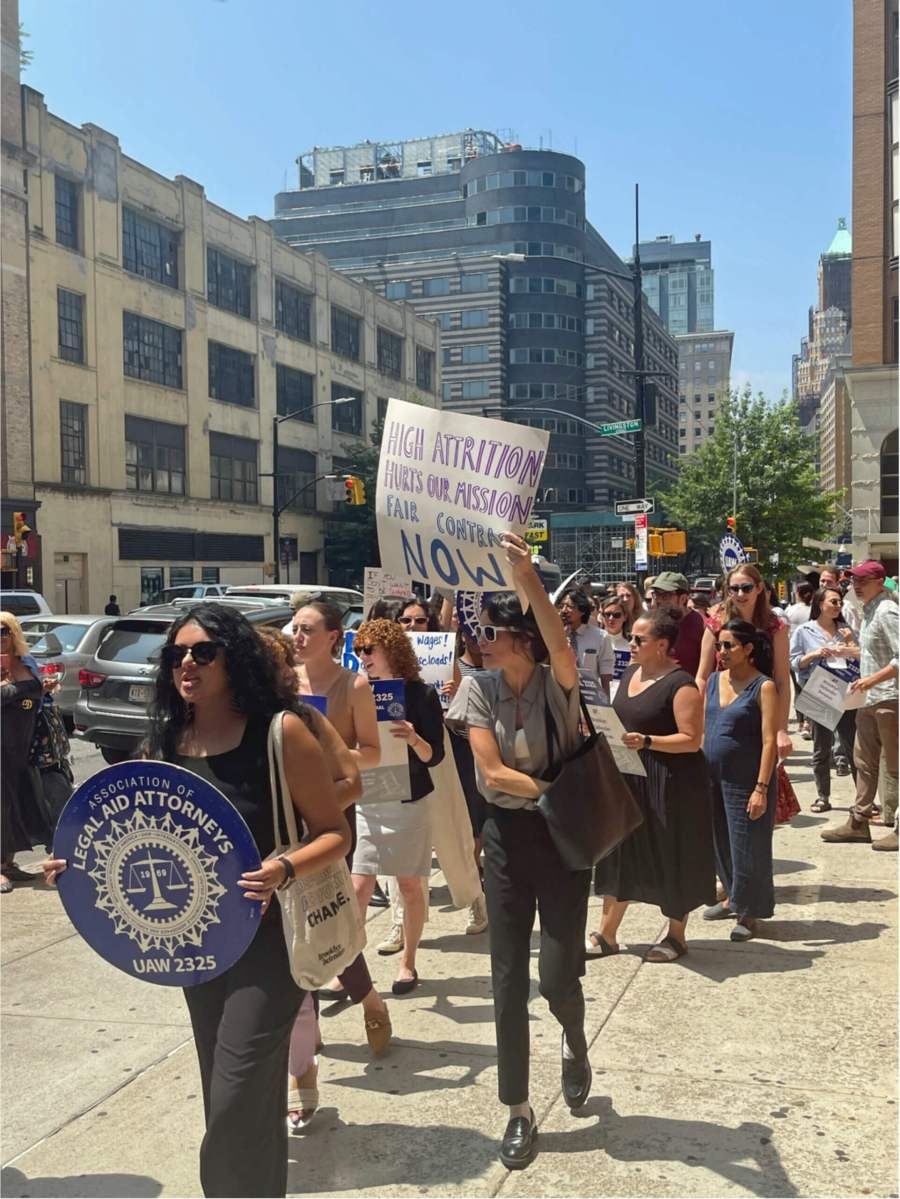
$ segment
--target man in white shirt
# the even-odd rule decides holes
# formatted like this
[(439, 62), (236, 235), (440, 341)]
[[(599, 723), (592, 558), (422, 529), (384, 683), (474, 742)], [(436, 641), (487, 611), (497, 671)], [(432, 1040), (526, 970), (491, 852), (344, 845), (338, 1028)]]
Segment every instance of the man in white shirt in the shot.
[(592, 607), (590, 601), (581, 589), (572, 588), (565, 591), (557, 600), (557, 607), (575, 653), (580, 674), (584, 677), (597, 680), (608, 698), (615, 665), (615, 656), (612, 644), (605, 631), (589, 623)]

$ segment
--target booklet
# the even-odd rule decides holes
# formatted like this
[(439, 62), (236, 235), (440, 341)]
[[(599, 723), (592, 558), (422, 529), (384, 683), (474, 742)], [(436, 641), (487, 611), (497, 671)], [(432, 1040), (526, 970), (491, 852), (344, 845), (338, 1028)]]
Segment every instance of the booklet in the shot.
[(408, 747), (406, 742), (392, 735), (390, 722), (406, 719), (405, 684), (404, 680), (376, 680), (372, 684), (376, 707), (381, 758), (379, 766), (361, 772), (363, 784), (363, 794), (358, 803), (365, 804), (410, 800), (411, 794)]

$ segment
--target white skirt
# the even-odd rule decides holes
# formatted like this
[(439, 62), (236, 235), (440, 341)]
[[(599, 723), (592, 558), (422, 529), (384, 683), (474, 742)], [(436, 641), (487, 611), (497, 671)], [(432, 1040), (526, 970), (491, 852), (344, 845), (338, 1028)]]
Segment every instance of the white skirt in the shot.
[(353, 859), (352, 873), (362, 875), (379, 875), (391, 877), (430, 877), (432, 860), (432, 833), (429, 796), (414, 802), (391, 801), (361, 804), (356, 807), (356, 821), (357, 843)]

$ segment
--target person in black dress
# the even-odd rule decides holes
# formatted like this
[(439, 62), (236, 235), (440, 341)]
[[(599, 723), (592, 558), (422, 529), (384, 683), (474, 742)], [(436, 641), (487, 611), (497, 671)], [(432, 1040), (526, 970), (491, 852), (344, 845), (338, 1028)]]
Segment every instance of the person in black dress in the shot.
[(0, 823), (0, 852), (2, 859), (0, 870), (0, 893), (11, 893), (14, 881), (28, 881), (34, 877), (18, 867), (14, 860), (16, 852), (28, 850), (45, 839), (47, 833), (36, 828), (37, 810), (34, 803), (29, 755), (44, 688), (26, 660), (28, 647), (14, 614), (3, 612), (0, 627), (2, 639), (2, 660), (0, 664), (0, 696), (2, 700), (2, 729), (0, 733), (2, 756)]
[[(205, 1196), (285, 1196), (287, 1185), (287, 1133), (285, 1121), (285, 1085), (291, 1029), (305, 993), (292, 979), (278, 904), (272, 905), (274, 890), (296, 876), (315, 873), (347, 854), (350, 831), (340, 810), (326, 756), (303, 717), (294, 711), (295, 700), (253, 627), (239, 612), (222, 604), (204, 602), (174, 622), (162, 651), (145, 757), (184, 766), (220, 789), (247, 822), (263, 861), (259, 870), (244, 873), (239, 883), (248, 901), (261, 903), (264, 913), (255, 937), (241, 958), (216, 978), (185, 989), (201, 1074), (207, 1129), (200, 1148), (200, 1180)], [(267, 758), (267, 732), (273, 715), (285, 710), (283, 755), (291, 798), (306, 828), (304, 845), (276, 858), (269, 858), (275, 844)], [(44, 864), (46, 880), (53, 882), (66, 863), (53, 858)]]
[(662, 609), (635, 621), (630, 638), (633, 662), (621, 680), (613, 705), (625, 728), (624, 744), (638, 751), (648, 776), (624, 775), (642, 808), (644, 821), (615, 851), (596, 866), (595, 891), (605, 897), (600, 930), (589, 935), (588, 952), (604, 956), (618, 952), (617, 932), (630, 900), (658, 906), (670, 922), (666, 935), (647, 955), (647, 962), (674, 962), (686, 952), (685, 929), (689, 912), (713, 901), (716, 894), (711, 812), (706, 764), (700, 749), (703, 723), (700, 695), (692, 676), (680, 668), (671, 656), (679, 625)]

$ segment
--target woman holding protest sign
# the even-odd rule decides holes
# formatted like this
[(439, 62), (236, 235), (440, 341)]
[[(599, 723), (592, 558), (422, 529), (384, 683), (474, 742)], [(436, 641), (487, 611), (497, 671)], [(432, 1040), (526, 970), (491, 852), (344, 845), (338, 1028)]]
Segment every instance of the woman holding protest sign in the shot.
[(589, 1094), (591, 1079), (584, 1028), (585, 1005), (580, 980), (584, 972), (584, 938), (591, 871), (570, 872), (564, 864), (537, 805), (552, 758), (548, 737), (555, 737), (561, 756), (571, 753), (579, 743), (579, 678), (576, 660), (561, 621), (532, 564), (530, 548), (522, 538), (508, 532), (501, 540), (519, 594), (499, 593), (486, 599), (481, 616), (479, 647), (486, 672), (465, 676), (447, 714), (450, 727), (469, 734), (480, 790), (488, 804), (483, 832), (485, 888), (491, 930), (491, 959), (498, 1055), (500, 1101), (509, 1106), (509, 1120), (501, 1143), (500, 1159), (509, 1170), (527, 1167), (536, 1152), (537, 1126), (529, 1098), (529, 1041), (528, 1014), (530, 946), (536, 908), (540, 914), (539, 988), (562, 1027), (562, 1090), (569, 1108), (581, 1107)]
[(432, 830), (426, 798), (435, 789), (428, 769), (444, 760), (442, 708), (436, 691), (422, 682), (416, 653), (402, 626), (385, 618), (366, 621), (356, 630), (354, 649), (370, 682), (398, 680), (404, 684), (405, 718), (391, 721), (390, 735), (406, 743), (409, 772), (409, 798), (362, 804), (357, 813), (357, 844), (352, 867), (354, 885), (361, 908), (366, 909), (379, 874), (396, 878), (403, 899), (403, 945), (398, 976), (391, 989), (395, 995), (409, 994), (419, 983), (415, 962), (426, 914), (422, 882), (431, 872)]
[[(304, 719), (293, 711), (296, 698), (287, 690), (271, 655), (243, 614), (222, 604), (204, 602), (174, 621), (162, 651), (145, 757), (185, 767), (219, 789), (244, 818), (263, 860), (261, 868), (243, 873), (239, 883), (248, 902), (261, 904), (263, 915), (250, 946), (233, 965), (213, 979), (185, 989), (200, 1066), (207, 1129), (200, 1148), (200, 1182), (206, 1196), (285, 1196), (287, 1181), (287, 1135), (284, 1117), (284, 1088), (291, 1031), (304, 994), (292, 977), (278, 905), (271, 905), (275, 890), (298, 876), (314, 875), (346, 853), (350, 836), (337, 799), (327, 758)], [(273, 858), (277, 832), (273, 825), (267, 747), (270, 722), (284, 711), (284, 765), (292, 801), (306, 829), (304, 845)], [(43, 866), (52, 883), (67, 863), (52, 859)]]

